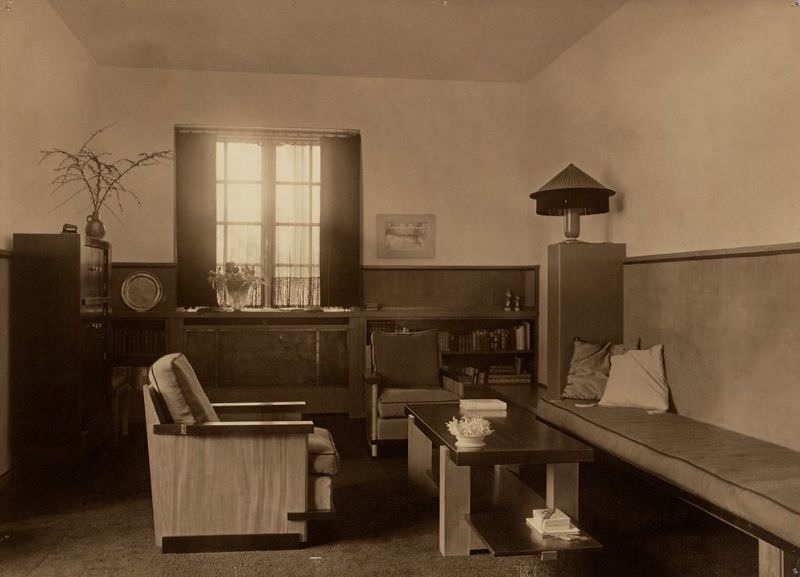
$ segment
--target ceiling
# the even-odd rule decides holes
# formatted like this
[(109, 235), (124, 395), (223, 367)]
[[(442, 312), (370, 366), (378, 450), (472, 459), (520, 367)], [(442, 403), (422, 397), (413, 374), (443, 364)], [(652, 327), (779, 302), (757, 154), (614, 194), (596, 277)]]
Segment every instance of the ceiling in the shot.
[(528, 80), (623, 4), (625, 0), (48, 0), (52, 6), (100, 65), (292, 74), (515, 82)]

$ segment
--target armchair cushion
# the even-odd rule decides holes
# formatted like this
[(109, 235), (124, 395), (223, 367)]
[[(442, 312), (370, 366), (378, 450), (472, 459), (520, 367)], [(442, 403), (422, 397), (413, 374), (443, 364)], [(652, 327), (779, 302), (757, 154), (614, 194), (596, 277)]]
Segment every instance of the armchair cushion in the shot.
[(426, 330), (408, 333), (396, 333), (376, 331), (371, 334), (374, 367), (387, 386), (395, 388), (441, 388), (439, 348), (438, 347), (438, 334), (436, 330)]
[(339, 455), (335, 445), (331, 434), (327, 429), (319, 427), (314, 427), (314, 432), (308, 435), (309, 468), (309, 472), (315, 474), (330, 475), (334, 475), (338, 473), (339, 463)]
[(194, 424), (198, 423), (179, 385), (171, 363), (181, 353), (173, 353), (162, 356), (149, 368), (148, 379), (158, 392), (169, 414), (173, 423), (184, 424)]
[(322, 511), (332, 509), (333, 504), (331, 496), (332, 482), (331, 477), (326, 475), (321, 475), (309, 474), (308, 491), (308, 505), (309, 509)]
[(410, 403), (443, 402), (456, 400), (460, 397), (454, 393), (442, 388), (424, 388), (420, 389), (402, 388), (385, 388), (378, 397), (378, 415), (382, 418), (400, 418), (405, 417), (405, 406)]
[(172, 361), (172, 367), (176, 378), (177, 384), (181, 391), (189, 408), (195, 419), (196, 423), (200, 424), (206, 422), (215, 422), (220, 420), (216, 412), (203, 389), (193, 368), (184, 354), (178, 354)]

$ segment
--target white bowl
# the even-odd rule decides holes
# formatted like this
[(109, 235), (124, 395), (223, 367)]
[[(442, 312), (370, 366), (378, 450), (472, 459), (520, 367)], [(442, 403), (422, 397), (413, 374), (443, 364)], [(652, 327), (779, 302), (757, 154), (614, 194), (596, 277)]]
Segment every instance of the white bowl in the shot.
[(456, 435), (457, 440), (455, 446), (461, 448), (476, 448), (485, 446), (485, 438), (493, 433), (491, 430), (488, 434), (484, 435), (476, 436)]

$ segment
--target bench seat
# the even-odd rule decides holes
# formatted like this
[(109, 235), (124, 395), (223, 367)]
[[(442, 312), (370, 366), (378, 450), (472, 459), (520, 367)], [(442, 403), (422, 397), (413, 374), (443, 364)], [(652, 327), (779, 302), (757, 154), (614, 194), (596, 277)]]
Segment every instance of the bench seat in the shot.
[(537, 410), (539, 418), (610, 454), (668, 482), (681, 490), (753, 524), (800, 550), (800, 453), (786, 448), (672, 413), (651, 414), (641, 409), (606, 407), (576, 407), (576, 401), (539, 398)]

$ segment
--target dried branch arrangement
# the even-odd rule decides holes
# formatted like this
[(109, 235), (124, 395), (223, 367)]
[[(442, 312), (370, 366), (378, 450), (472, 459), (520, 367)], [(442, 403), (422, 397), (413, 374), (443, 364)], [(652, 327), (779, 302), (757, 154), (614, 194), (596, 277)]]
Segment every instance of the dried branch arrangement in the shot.
[[(96, 217), (102, 207), (121, 220), (123, 209), (122, 196), (129, 195), (141, 206), (140, 198), (123, 183), (123, 178), (136, 168), (155, 165), (174, 158), (173, 151), (165, 150), (139, 154), (133, 159), (123, 158), (112, 160), (108, 152), (97, 152), (90, 147), (92, 141), (108, 127), (105, 127), (94, 132), (83, 144), (77, 152), (70, 152), (57, 148), (41, 151), (40, 163), (52, 158), (59, 162), (53, 170), (56, 174), (51, 182), (53, 194), (66, 187), (70, 190), (68, 197), (55, 208), (60, 207), (85, 192), (89, 195), (93, 213)], [(114, 201), (115, 209), (107, 205), (110, 200)]]

